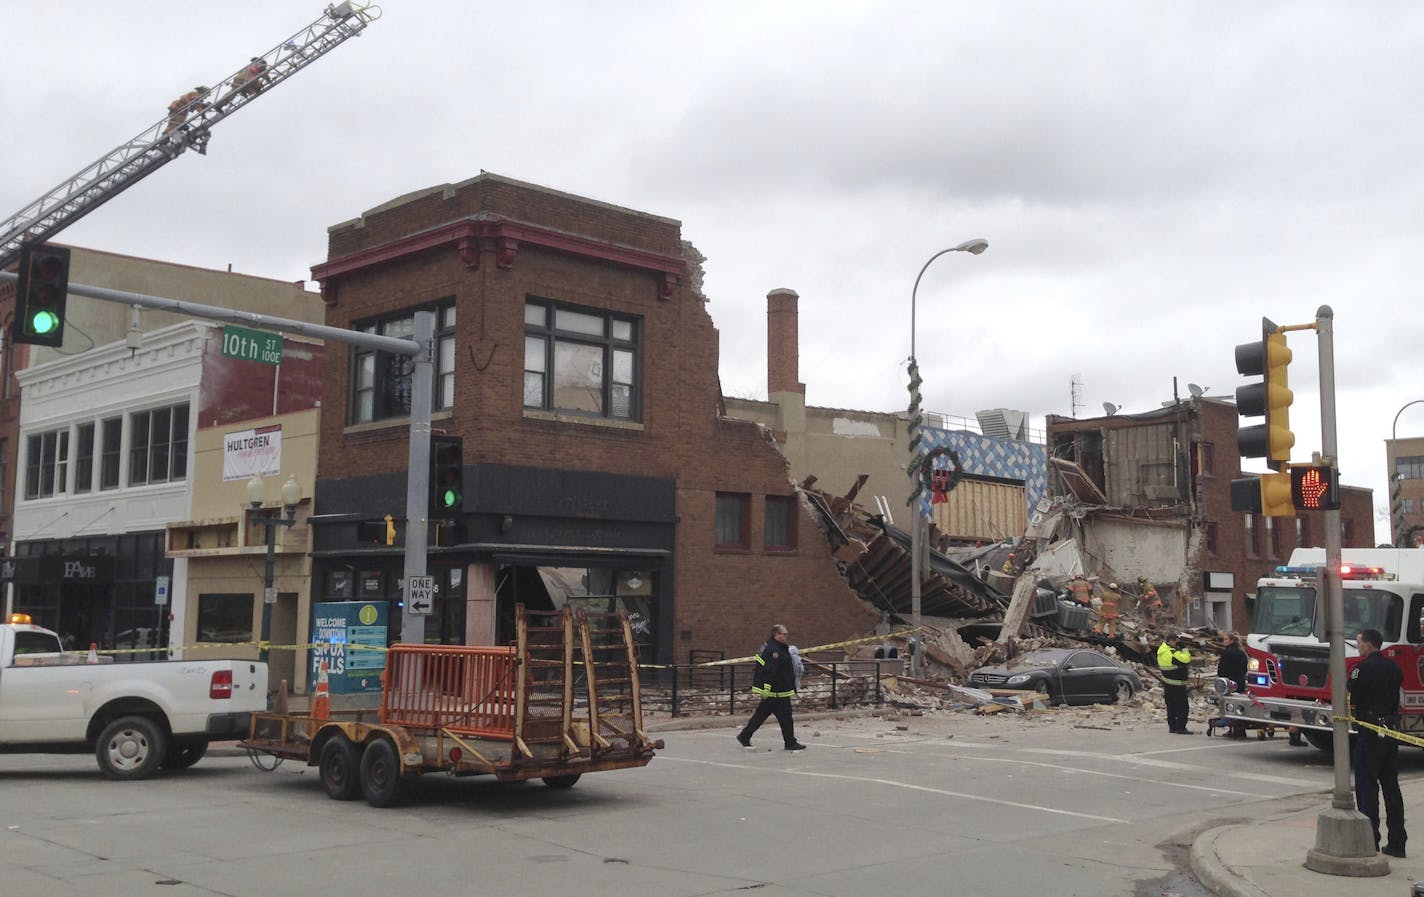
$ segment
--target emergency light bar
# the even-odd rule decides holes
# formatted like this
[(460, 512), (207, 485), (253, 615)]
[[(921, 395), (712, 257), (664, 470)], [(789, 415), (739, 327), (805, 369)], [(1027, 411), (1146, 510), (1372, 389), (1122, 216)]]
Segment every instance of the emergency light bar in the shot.
[[(1374, 566), (1364, 566), (1342, 563), (1339, 569), (1339, 573), (1342, 579), (1373, 579), (1378, 580), (1394, 578), (1392, 574), (1386, 574), (1382, 567)], [(1282, 577), (1314, 577), (1322, 565), (1280, 565), (1275, 568), (1275, 575)]]
[(10, 613), (6, 619), (6, 623), (14, 625), (32, 625), (32, 618), (29, 614), (19, 613)]

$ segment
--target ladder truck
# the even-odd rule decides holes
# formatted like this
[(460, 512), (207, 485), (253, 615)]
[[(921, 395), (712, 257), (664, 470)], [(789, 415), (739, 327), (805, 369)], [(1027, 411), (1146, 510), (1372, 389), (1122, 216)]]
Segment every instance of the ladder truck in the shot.
[[(380, 9), (347, 1), (328, 5), (319, 18), (261, 56), (258, 60), (229, 75), (191, 100), (186, 109), (169, 114), (0, 222), (0, 271), (15, 261), (24, 243), (41, 243), (191, 148), (204, 155), (212, 127), (279, 85), (350, 38), (360, 35), (369, 23), (379, 18)], [(255, 77), (249, 70), (251, 65), (263, 70)]]

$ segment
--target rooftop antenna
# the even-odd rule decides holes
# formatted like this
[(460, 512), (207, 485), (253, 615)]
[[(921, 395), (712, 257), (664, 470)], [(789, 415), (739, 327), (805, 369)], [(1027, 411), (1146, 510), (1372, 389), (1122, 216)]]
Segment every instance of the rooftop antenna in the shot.
[(1083, 406), (1081, 399), (1082, 387), (1081, 373), (1075, 373), (1071, 376), (1070, 385), (1070, 413), (1072, 418), (1077, 419), (1078, 410)]
[(1113, 416), (1120, 410), (1122, 406), (1118, 404), (1114, 404), (1110, 402), (1104, 402), (1103, 406), (1105, 413), (1109, 416)]

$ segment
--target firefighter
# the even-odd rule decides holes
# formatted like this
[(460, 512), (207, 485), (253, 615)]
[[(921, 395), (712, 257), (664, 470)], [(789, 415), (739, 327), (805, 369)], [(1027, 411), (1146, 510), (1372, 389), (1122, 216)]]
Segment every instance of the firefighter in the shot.
[(1008, 556), (1001, 568), (1003, 573), (1013, 576), (1017, 574), (1017, 569), (1015, 563), (1015, 554), (1011, 552)]
[(756, 655), (752, 691), (762, 699), (745, 727), (736, 737), (743, 748), (751, 749), (751, 737), (770, 715), (775, 715), (781, 728), (785, 749), (789, 751), (805, 750), (805, 746), (795, 739), (791, 699), (794, 694), (797, 676), (794, 659), (788, 641), (788, 630), (784, 625), (776, 624), (771, 629), (770, 636)]
[(261, 57), (252, 57), (249, 65), (238, 72), (234, 77), (232, 81), (234, 89), (240, 89), (245, 96), (252, 97), (261, 91), (266, 85), (265, 73), (269, 67)]
[(1084, 607), (1091, 607), (1091, 586), (1086, 580), (1081, 573), (1074, 574), (1068, 585), (1068, 589), (1073, 600), (1078, 604)]
[(166, 134), (171, 132), (183, 125), (190, 116), (200, 113), (208, 108), (208, 104), (201, 101), (201, 97), (207, 94), (208, 88), (202, 85), (198, 85), (175, 100), (168, 106), (168, 122), (164, 132)]
[[(1354, 749), (1355, 792), (1358, 809), (1371, 821), (1376, 849), (1389, 856), (1404, 858), (1406, 837), (1403, 801), (1398, 782), (1398, 743), (1392, 738), (1361, 725)], [(1360, 722), (1392, 730), (1397, 729), (1400, 721), (1399, 697), (1403, 676), (1400, 667), (1379, 653), (1383, 637), (1378, 629), (1363, 629), (1357, 635), (1357, 648), (1362, 659), (1350, 673), (1348, 688), (1352, 715)], [(1384, 847), (1380, 849), (1380, 795), (1381, 791), (1388, 825), (1388, 839)]]
[(1094, 628), (1095, 633), (1102, 634), (1115, 638), (1118, 634), (1118, 624), (1120, 616), (1119, 605), (1121, 598), (1117, 583), (1110, 583), (1108, 587), (1100, 591), (1100, 606), (1098, 610), (1098, 621)]
[(1157, 663), (1162, 676), (1169, 729), (1169, 733), (1190, 735), (1195, 733), (1187, 729), (1188, 717), (1187, 686), (1190, 673), (1191, 656), (1189, 650), (1182, 646), (1180, 633), (1167, 636), (1157, 649)]
[(1155, 587), (1144, 577), (1139, 577), (1137, 581), (1139, 591), (1138, 610), (1142, 620), (1148, 627), (1156, 627), (1157, 613), (1162, 609), (1163, 604)]

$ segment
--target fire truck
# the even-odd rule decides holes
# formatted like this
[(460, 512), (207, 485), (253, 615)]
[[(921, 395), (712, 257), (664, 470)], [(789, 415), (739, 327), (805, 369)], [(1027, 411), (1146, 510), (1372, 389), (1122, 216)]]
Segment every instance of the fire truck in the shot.
[[(1263, 725), (1296, 726), (1314, 747), (1330, 750), (1333, 726), (1326, 602), (1320, 599), (1325, 552), (1323, 548), (1302, 548), (1257, 584), (1251, 630), (1247, 637), (1248, 669), (1245, 693), (1228, 693), (1224, 681), (1218, 681), (1216, 700), (1224, 718)], [(1402, 729), (1424, 736), (1424, 634), (1420, 634), (1424, 611), (1424, 548), (1343, 549), (1340, 568), (1343, 599), (1343, 626), (1347, 671), (1359, 660), (1354, 638), (1362, 629), (1378, 629), (1383, 635), (1382, 655), (1401, 667), (1404, 675), (1402, 694)]]

